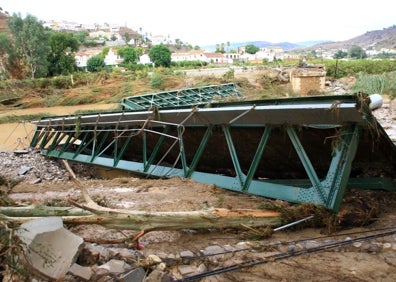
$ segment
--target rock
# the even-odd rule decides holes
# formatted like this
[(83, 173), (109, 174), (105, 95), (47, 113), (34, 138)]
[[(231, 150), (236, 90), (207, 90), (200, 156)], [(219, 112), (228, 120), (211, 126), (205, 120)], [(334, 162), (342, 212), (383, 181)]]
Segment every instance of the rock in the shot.
[(146, 259), (146, 263), (149, 265), (154, 265), (158, 264), (162, 262), (161, 258), (160, 258), (157, 256), (153, 254), (149, 255), (148, 255)]
[(85, 281), (90, 281), (91, 277), (92, 277), (93, 273), (92, 269), (89, 267), (85, 267), (74, 263), (69, 270), (69, 273), (73, 274), (75, 276), (84, 280)]
[(126, 273), (121, 275), (118, 281), (121, 282), (140, 282), (144, 281), (145, 275), (146, 277), (146, 272), (143, 268), (139, 267), (140, 268), (135, 268)]
[(186, 251), (181, 251), (180, 253), (180, 257), (183, 258), (189, 258), (194, 257), (194, 253), (188, 250), (184, 250)]
[(29, 171), (31, 170), (31, 167), (25, 166), (23, 167), (18, 171), (18, 175), (24, 175)]
[(147, 282), (170, 282), (174, 280), (166, 274), (166, 273), (159, 270), (153, 270), (144, 281)]
[(224, 253), (225, 250), (221, 247), (216, 245), (212, 246), (209, 246), (207, 247), (203, 250), (201, 250), (201, 253), (206, 256), (209, 256), (216, 255)]
[(126, 261), (113, 259), (104, 264), (99, 266), (98, 269), (104, 269), (108, 270), (109, 273), (118, 274), (126, 271), (132, 269), (132, 266), (131, 266), (125, 262)]
[(193, 265), (179, 265), (178, 268), (178, 270), (182, 276), (185, 276), (189, 274), (195, 273), (197, 271), (197, 267)]
[(63, 228), (63, 223), (61, 217), (44, 217), (27, 222), (21, 225), (16, 234), (25, 245), (24, 250), (27, 261), (32, 269), (47, 278), (56, 280), (64, 276), (69, 270), (71, 265), (75, 263), (83, 243), (83, 239), (68, 230)]

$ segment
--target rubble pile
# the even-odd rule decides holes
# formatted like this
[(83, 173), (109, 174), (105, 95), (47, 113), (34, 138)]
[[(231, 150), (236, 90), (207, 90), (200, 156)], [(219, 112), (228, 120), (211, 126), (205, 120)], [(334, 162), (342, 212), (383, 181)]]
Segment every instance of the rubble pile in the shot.
[[(20, 150), (22, 151), (8, 152), (0, 152), (0, 168), (1, 166), (0, 176), (9, 179), (16, 183), (23, 182), (32, 184), (43, 183), (50, 183), (67, 182), (71, 179), (59, 159), (52, 159), (42, 156), (39, 150)], [(91, 169), (81, 164), (75, 163), (71, 165), (76, 174), (83, 179), (89, 179), (91, 174), (86, 172)]]

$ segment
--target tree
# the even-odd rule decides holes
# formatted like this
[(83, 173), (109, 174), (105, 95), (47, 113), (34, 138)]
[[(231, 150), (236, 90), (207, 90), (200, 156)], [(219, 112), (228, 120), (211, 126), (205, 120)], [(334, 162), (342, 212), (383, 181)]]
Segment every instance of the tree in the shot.
[(342, 59), (347, 57), (348, 55), (348, 53), (347, 52), (342, 50), (338, 50), (334, 55), (333, 58), (336, 59)]
[(260, 50), (257, 46), (253, 45), (249, 44), (251, 45), (246, 45), (245, 49), (247, 53), (251, 54), (255, 54), (256, 53)]
[(137, 53), (134, 48), (127, 46), (119, 49), (118, 48), (118, 53), (123, 59), (123, 64), (127, 65), (130, 64), (136, 64), (137, 60)]
[(26, 74), (24, 69), (22, 66), (22, 61), (15, 49), (11, 39), (10, 35), (5, 33), (1, 33), (0, 36), (0, 55), (1, 73), (2, 77), (7, 78), (13, 78), (20, 79), (25, 78)]
[(77, 39), (81, 44), (85, 42), (86, 39), (89, 35), (90, 34), (86, 31), (82, 31), (74, 33), (73, 32), (73, 37)]
[(170, 67), (171, 63), (171, 52), (169, 48), (168, 48), (162, 44), (154, 46), (150, 50), (149, 55), (150, 59), (154, 64), (156, 67), (161, 66), (166, 67)]
[(14, 14), (7, 22), (9, 28), (12, 35), (12, 44), (15, 49), (15, 54), (22, 62), (22, 67), (26, 68), (26, 73), (30, 73), (30, 77), (34, 78), (37, 76), (46, 76), (48, 69), (47, 55), (49, 52), (49, 32), (46, 31), (41, 23), (33, 15), (28, 15), (23, 20), (20, 15)]
[(105, 64), (103, 57), (100, 55), (95, 55), (88, 59), (87, 63), (87, 67), (88, 71), (93, 72), (98, 72), (104, 69), (106, 65)]
[(79, 46), (79, 42), (73, 35), (69, 33), (53, 32), (50, 37), (49, 43), (50, 47), (50, 52), (48, 56), (49, 68), (49, 75), (52, 76), (63, 74), (64, 75), (69, 74), (73, 72), (77, 69), (76, 62), (74, 57), (74, 53), (78, 51)]
[(357, 45), (354, 45), (349, 48), (348, 53), (349, 57), (357, 59), (360, 59), (367, 58), (367, 54), (366, 53), (363, 49), (363, 48)]

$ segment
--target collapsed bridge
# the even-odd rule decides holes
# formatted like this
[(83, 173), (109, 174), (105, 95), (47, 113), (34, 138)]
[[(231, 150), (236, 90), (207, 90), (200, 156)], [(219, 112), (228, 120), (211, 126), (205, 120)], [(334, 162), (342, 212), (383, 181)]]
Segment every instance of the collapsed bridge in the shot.
[[(42, 155), (128, 171), (148, 177), (175, 177), (190, 178), (202, 183), (214, 184), (225, 189), (298, 203), (313, 203), (338, 211), (346, 189), (358, 188), (391, 190), (395, 188), (396, 168), (396, 147), (372, 113), (370, 96), (363, 94), (273, 99), (246, 101), (241, 100), (241, 95), (234, 84), (190, 88), (125, 98), (121, 103), (121, 110), (113, 112), (64, 116), (46, 117), (34, 122), (36, 129), (30, 147), (40, 148)], [(215, 102), (219, 100), (235, 100), (227, 102)]]

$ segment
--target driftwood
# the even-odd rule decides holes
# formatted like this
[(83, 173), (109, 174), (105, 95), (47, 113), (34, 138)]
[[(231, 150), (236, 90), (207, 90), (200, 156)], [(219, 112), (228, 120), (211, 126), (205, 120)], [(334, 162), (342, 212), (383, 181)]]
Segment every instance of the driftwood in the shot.
[(65, 166), (71, 176), (72, 180), (81, 190), (85, 203), (81, 204), (70, 200), (69, 202), (77, 208), (35, 207), (8, 207), (0, 208), (0, 213), (3, 214), (3, 218), (15, 222), (22, 223), (41, 216), (62, 216), (64, 223), (69, 224), (99, 224), (108, 228), (124, 230), (140, 230), (145, 232), (155, 230), (178, 230), (182, 229), (235, 228), (257, 227), (264, 226), (266, 227), (280, 225), (281, 223), (280, 213), (260, 210), (232, 210), (216, 208), (211, 208), (195, 211), (158, 212), (146, 211), (134, 211), (104, 207), (97, 204), (90, 198), (85, 187), (80, 182), (77, 178), (65, 159), (64, 162)]

